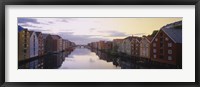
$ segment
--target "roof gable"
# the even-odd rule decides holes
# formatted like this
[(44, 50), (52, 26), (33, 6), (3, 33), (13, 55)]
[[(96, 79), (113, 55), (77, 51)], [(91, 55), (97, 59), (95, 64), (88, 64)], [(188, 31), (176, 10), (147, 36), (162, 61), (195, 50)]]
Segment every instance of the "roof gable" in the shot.
[(163, 31), (168, 37), (172, 39), (173, 42), (178, 43), (182, 43), (182, 27), (177, 28), (176, 26), (179, 25), (177, 26), (182, 26), (182, 21), (178, 21), (173, 23), (167, 24), (167, 25), (162, 27), (153, 38), (151, 41), (151, 42), (154, 41), (154, 40), (161, 31)]
[(60, 39), (61, 37), (57, 35), (51, 35), (52, 39)]
[(51, 34), (42, 34), (43, 39), (46, 39), (48, 35), (49, 36)]
[(24, 28), (22, 26), (18, 25), (18, 32), (21, 32)]
[(167, 37), (168, 36), (176, 43), (182, 43), (182, 29), (166, 28), (163, 28), (162, 30), (166, 35), (167, 33)]

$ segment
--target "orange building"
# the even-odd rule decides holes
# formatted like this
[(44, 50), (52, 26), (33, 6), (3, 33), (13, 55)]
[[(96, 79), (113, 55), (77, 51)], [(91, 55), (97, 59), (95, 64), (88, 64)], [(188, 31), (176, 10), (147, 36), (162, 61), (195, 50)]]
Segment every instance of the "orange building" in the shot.
[(30, 58), (30, 46), (29, 48), (30, 44), (30, 34), (28, 30), (26, 29), (24, 29), (18, 32), (18, 61), (22, 61)]

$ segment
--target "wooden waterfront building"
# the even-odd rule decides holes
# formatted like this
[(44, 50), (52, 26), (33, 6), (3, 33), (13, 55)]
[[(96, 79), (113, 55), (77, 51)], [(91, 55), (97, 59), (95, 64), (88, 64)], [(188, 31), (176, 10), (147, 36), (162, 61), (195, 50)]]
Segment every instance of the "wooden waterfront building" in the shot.
[(160, 30), (155, 36), (151, 42), (151, 60), (154, 61), (161, 63), (163, 63), (178, 66), (176, 67), (181, 68), (182, 66), (182, 21), (177, 21), (179, 22), (172, 23), (165, 26), (160, 29)]
[(30, 58), (30, 34), (28, 30), (23, 28), (20, 26), (18, 26), (18, 61), (22, 61)]

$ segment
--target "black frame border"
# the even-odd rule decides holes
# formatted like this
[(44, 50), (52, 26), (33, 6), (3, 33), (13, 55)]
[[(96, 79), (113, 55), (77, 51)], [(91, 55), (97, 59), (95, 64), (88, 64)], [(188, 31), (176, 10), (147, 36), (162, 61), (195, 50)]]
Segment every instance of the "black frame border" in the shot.
[[(200, 35), (199, 27), (200, 29), (200, 0), (2, 0), (0, 5), (0, 21), (1, 19), (0, 28), (0, 58), (0, 86), (3, 87), (28, 87), (26, 86), (33, 87), (37, 86), (40, 87), (65, 87), (67, 86), (72, 87), (76, 87), (87, 86), (91, 87), (95, 86), (100, 87), (108, 87), (112, 86), (121, 87), (147, 87), (158, 87), (162, 86), (167, 87), (200, 87), (199, 75), (200, 73), (200, 63), (199, 56), (198, 52), (200, 48), (199, 47), (200, 40), (197, 40), (200, 38), (199, 33)], [(5, 82), (5, 42), (5, 20), (5, 6), (8, 5), (195, 5), (195, 54), (195, 82), (18, 82)]]

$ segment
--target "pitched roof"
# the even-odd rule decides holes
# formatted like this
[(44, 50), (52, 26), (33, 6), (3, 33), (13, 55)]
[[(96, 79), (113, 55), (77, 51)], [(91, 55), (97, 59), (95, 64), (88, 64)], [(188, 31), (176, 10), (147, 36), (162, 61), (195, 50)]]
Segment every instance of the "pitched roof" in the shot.
[(48, 35), (51, 35), (49, 34), (42, 34), (43, 39), (46, 39)]
[(180, 21), (174, 22), (166, 25), (161, 28), (176, 28), (178, 26), (182, 26), (182, 20)]
[(30, 35), (31, 36), (34, 32), (35, 31), (29, 31)]
[(153, 38), (154, 37), (147, 36), (146, 39), (151, 42), (151, 41)]
[(168, 28), (163, 28), (162, 30), (176, 43), (182, 43), (182, 29)]
[[(176, 21), (178, 22), (171, 23), (166, 25), (161, 28), (159, 32), (155, 35), (151, 42), (155, 39), (155, 36), (156, 38), (158, 34), (161, 30), (165, 33), (176, 43), (182, 43), (182, 21)], [(180, 27), (177, 27), (178, 26)]]
[[(167, 25), (163, 28), (160, 30), (162, 30), (176, 43), (182, 43), (182, 25), (182, 21), (178, 21)], [(181, 26), (181, 27), (177, 27), (177, 26)]]
[(36, 35), (39, 36), (39, 34), (43, 34), (40, 32), (36, 32)]
[(18, 25), (18, 32), (21, 32), (24, 28), (22, 26)]
[(52, 35), (50, 36), (54, 39), (60, 39), (61, 37), (57, 35)]
[(127, 39), (130, 41), (134, 38), (133, 36), (129, 36), (129, 37), (124, 38)]
[(116, 42), (114, 41), (119, 42), (123, 42), (124, 39), (113, 39), (113, 42)]
[(141, 37), (136, 37), (136, 39), (139, 43), (142, 39)]

